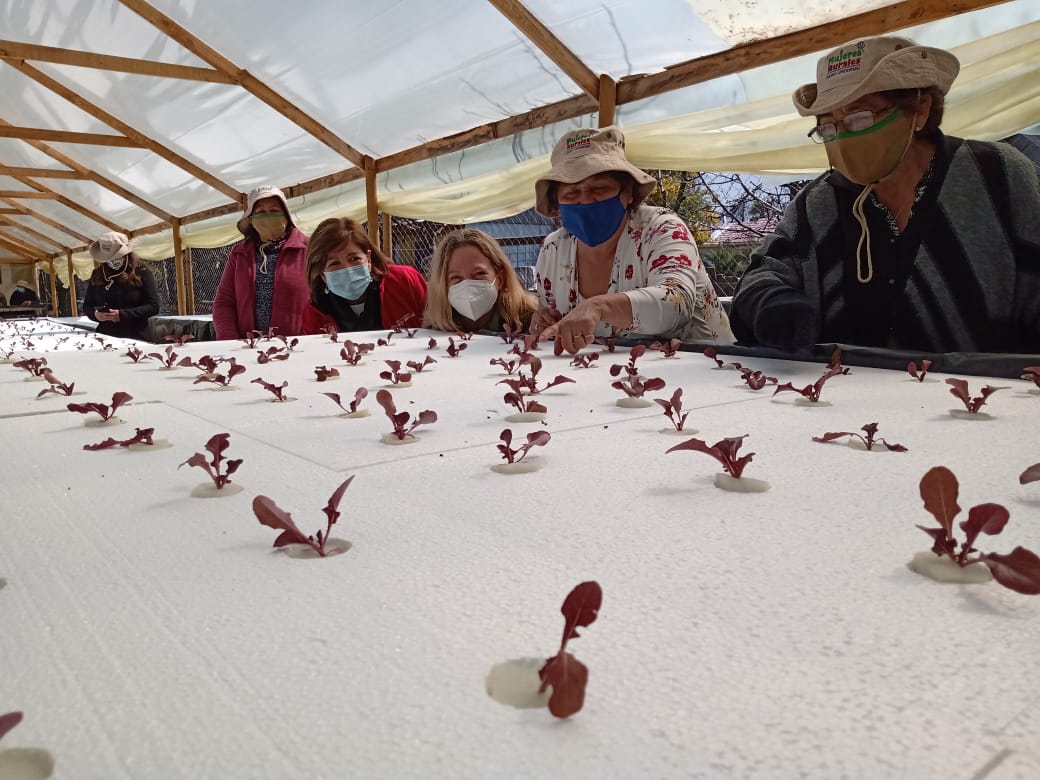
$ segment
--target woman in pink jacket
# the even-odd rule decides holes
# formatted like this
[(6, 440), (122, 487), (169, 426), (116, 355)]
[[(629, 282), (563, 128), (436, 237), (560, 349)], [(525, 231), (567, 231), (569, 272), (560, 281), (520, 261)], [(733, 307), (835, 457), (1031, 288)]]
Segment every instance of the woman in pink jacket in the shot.
[(233, 247), (216, 292), (213, 308), (213, 318), (217, 340), (245, 338), (251, 330), (266, 332), (273, 328), (278, 335), (290, 336), (302, 334), (301, 319), (310, 297), (306, 274), (306, 251), (309, 238), (292, 224), (286, 197), (278, 188), (262, 185), (249, 193), (246, 210), (237, 227), (246, 239)]

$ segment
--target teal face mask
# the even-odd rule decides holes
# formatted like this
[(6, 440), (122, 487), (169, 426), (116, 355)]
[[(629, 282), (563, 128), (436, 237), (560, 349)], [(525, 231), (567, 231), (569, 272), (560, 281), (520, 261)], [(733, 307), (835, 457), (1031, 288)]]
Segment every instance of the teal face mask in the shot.
[(325, 272), (324, 275), (326, 284), (330, 292), (349, 301), (359, 300), (364, 295), (365, 291), (372, 280), (369, 263), (365, 263), (361, 265)]

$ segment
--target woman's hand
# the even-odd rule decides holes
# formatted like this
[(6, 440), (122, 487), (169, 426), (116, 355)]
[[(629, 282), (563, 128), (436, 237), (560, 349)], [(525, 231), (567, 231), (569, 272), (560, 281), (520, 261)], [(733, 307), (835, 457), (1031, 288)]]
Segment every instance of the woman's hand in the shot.
[(95, 310), (95, 316), (99, 322), (101, 321), (105, 321), (117, 323), (120, 321), (120, 313), (118, 309), (113, 309), (109, 310)]
[(537, 337), (548, 327), (559, 321), (563, 315), (557, 309), (547, 308), (539, 308), (534, 314), (531, 319), (529, 327), (529, 335)]
[(595, 330), (603, 319), (603, 309), (597, 296), (582, 302), (555, 323), (543, 329), (538, 336), (538, 341), (546, 341), (555, 337), (560, 340), (563, 349), (569, 353), (574, 354), (593, 343), (595, 339)]

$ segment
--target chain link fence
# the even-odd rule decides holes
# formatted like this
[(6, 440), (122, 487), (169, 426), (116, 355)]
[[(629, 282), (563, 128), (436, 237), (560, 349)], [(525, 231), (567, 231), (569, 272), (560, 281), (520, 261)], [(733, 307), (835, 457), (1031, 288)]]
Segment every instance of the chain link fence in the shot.
[(213, 304), (216, 290), (234, 244), (224, 246), (210, 249), (199, 249), (193, 248), (189, 250), (192, 288), (194, 304), (194, 314), (212, 314)]

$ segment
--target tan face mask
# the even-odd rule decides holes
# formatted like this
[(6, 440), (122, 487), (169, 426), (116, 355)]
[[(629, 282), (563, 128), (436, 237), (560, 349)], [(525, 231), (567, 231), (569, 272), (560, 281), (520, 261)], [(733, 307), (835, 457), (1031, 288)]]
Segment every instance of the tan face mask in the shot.
[(268, 214), (255, 214), (251, 216), (251, 221), (252, 225), (260, 237), (261, 241), (265, 243), (279, 239), (285, 233), (288, 223), (285, 215), (281, 213), (270, 213)]
[(898, 109), (870, 127), (860, 131), (839, 133), (825, 147), (830, 164), (850, 181), (862, 185), (873, 184), (891, 174), (901, 162), (913, 140), (915, 115)]

